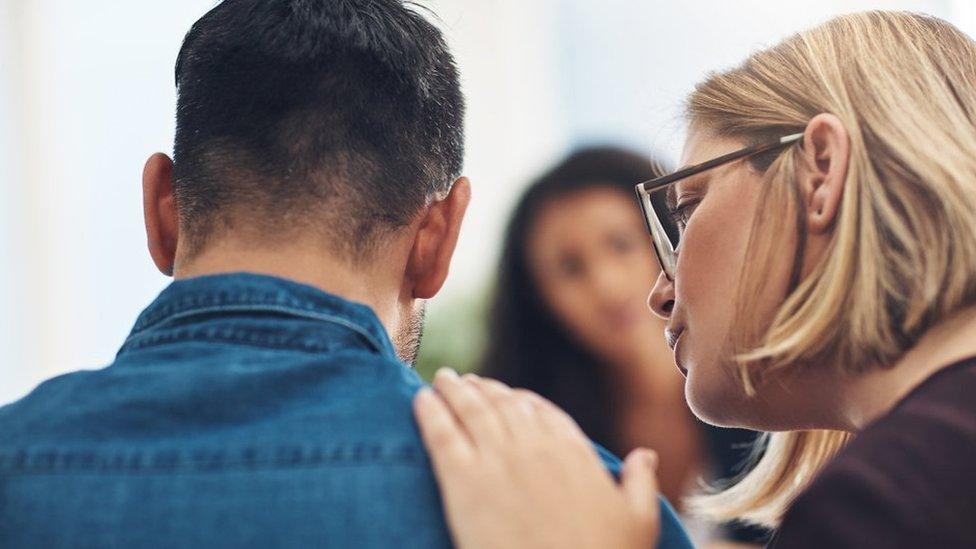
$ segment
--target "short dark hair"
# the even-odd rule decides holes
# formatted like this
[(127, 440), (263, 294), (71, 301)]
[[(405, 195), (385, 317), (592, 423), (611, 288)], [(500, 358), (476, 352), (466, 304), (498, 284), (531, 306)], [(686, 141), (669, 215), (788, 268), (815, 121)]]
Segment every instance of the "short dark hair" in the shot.
[(216, 230), (229, 229), (259, 237), (285, 237), (299, 230), (321, 230), (338, 251), (361, 258), (372, 249), (381, 235), (408, 223), (432, 194), (445, 191), (460, 174), (463, 156), (463, 101), (457, 68), (440, 31), (414, 9), (415, 5), (398, 0), (225, 0), (199, 19), (187, 33), (176, 62), (177, 124), (174, 148), (174, 188), (182, 231), (192, 256)]

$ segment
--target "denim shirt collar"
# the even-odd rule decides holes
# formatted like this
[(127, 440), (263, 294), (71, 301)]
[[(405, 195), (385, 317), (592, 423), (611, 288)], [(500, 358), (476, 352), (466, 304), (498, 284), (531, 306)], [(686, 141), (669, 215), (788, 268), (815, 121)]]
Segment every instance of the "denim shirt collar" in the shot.
[(362, 304), (352, 302), (314, 287), (278, 277), (243, 272), (203, 276), (173, 281), (141, 314), (118, 354), (123, 354), (138, 340), (154, 329), (194, 317), (224, 313), (247, 313), (284, 315), (339, 325), (358, 334), (369, 347), (389, 358), (399, 360), (385, 329), (372, 309)]

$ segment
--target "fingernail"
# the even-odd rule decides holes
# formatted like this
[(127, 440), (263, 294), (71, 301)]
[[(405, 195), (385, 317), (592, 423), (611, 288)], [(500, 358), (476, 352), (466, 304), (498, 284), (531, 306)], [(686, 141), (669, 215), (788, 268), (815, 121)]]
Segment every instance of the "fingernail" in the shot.
[(636, 466), (642, 464), (656, 471), (657, 463), (657, 454), (652, 450), (645, 448), (636, 448), (625, 459), (626, 462)]
[(432, 398), (434, 394), (433, 390), (429, 387), (424, 386), (418, 391), (416, 395), (416, 399), (422, 401), (426, 401)]

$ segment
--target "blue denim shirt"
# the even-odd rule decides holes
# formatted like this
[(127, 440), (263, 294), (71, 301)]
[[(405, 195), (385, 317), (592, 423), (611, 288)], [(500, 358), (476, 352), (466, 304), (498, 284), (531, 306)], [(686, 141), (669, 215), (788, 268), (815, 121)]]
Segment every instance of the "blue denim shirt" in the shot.
[[(436, 485), (412, 415), (411, 399), (424, 382), (397, 358), (385, 330), (369, 308), (288, 280), (251, 274), (227, 274), (175, 281), (141, 314), (113, 364), (101, 370), (75, 372), (46, 381), (21, 400), (0, 408), (0, 547), (344, 547), (446, 547), (450, 544)], [(687, 537), (665, 503), (662, 546), (687, 547)], [(607, 466), (616, 471), (620, 463), (606, 455)]]

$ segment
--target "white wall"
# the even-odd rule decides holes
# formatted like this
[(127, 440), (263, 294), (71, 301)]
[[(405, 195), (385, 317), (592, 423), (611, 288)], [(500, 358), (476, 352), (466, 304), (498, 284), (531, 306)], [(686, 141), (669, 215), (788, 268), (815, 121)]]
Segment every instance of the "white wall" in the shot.
[(3, 68), (0, 97), (3, 185), (3, 219), (0, 223), (0, 240), (3, 244), (3, 337), (0, 352), (0, 402), (18, 396), (43, 379), (67, 370), (97, 367), (110, 361), (139, 311), (166, 282), (149, 263), (142, 229), (140, 177), (143, 160), (154, 150), (171, 151), (175, 96), (172, 67), (184, 32), (211, 4), (206, 1), (174, 0), (155, 2), (8, 0), (2, 4)]
[[(167, 282), (153, 267), (146, 252), (141, 217), (140, 178), (142, 163), (152, 151), (171, 151), (174, 110), (173, 64), (184, 32), (213, 3), (208, 0), (129, 1), (97, 0), (0, 0), (0, 321), (0, 403), (21, 395), (42, 379), (69, 370), (108, 364), (138, 313)], [(964, 0), (771, 2), (766, 0), (675, 2), (660, 0), (431, 0), (458, 58), (469, 103), (467, 172), (476, 184), (474, 202), (442, 302), (476, 291), (490, 278), (499, 236), (511, 204), (527, 179), (576, 144), (613, 140), (674, 157), (680, 146), (680, 99), (709, 71), (735, 63), (756, 48), (835, 13), (874, 7), (914, 9), (946, 17), (972, 33), (976, 16), (972, 2)]]

